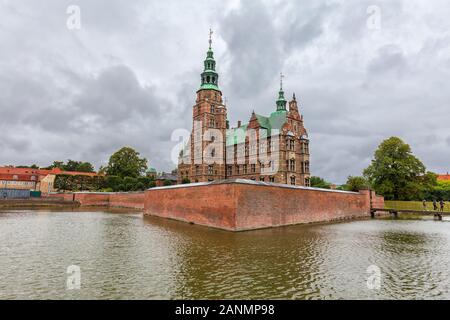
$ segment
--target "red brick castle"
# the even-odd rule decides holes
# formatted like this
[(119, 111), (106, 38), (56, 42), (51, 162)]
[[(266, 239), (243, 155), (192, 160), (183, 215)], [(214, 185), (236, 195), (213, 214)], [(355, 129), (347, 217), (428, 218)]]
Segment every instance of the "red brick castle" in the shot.
[(276, 103), (276, 109), (268, 116), (263, 116), (253, 112), (248, 123), (243, 125), (239, 120), (237, 128), (230, 128), (227, 118), (227, 107), (224, 103), (219, 85), (219, 76), (216, 70), (216, 63), (212, 49), (212, 42), (210, 37), (208, 50), (201, 79), (201, 85), (197, 93), (196, 103), (193, 108), (193, 127), (189, 142), (180, 155), (178, 170), (178, 182), (204, 182), (238, 178), (258, 181), (305, 186), (310, 186), (310, 167), (309, 140), (307, 132), (304, 126), (303, 116), (299, 112), (298, 103), (294, 94), (287, 110), (287, 102), (284, 96), (282, 77), (280, 83), (280, 89)]

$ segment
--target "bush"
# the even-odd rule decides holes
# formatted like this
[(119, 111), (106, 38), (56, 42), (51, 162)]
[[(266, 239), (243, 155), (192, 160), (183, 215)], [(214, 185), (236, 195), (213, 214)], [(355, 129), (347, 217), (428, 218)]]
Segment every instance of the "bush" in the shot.
[(172, 181), (168, 180), (165, 180), (164, 182), (164, 186), (172, 186), (173, 185)]

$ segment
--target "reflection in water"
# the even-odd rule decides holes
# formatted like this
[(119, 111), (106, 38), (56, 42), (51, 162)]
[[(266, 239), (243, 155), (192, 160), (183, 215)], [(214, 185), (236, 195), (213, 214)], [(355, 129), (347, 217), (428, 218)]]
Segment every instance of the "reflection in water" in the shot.
[[(372, 220), (328, 225), (298, 226), (241, 233), (231, 233), (162, 219), (146, 217), (136, 213), (20, 211), (0, 213), (0, 299), (32, 298), (59, 299), (317, 299), (393, 299), (450, 298), (448, 266), (450, 262), (449, 244), (450, 226), (449, 222)], [(66, 290), (67, 268), (70, 264), (81, 267), (81, 290)], [(382, 290), (368, 290), (366, 283), (368, 277), (367, 268), (371, 265), (377, 265), (382, 271)]]

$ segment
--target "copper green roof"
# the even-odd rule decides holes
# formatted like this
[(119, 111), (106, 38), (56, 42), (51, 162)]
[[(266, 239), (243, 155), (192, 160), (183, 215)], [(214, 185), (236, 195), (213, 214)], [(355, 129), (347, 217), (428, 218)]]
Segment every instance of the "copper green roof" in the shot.
[(211, 47), (212, 41), (210, 38), (210, 46), (207, 52), (207, 56), (204, 62), (204, 70), (201, 75), (201, 85), (199, 90), (215, 90), (220, 91), (218, 86), (219, 80), (219, 76), (216, 70), (216, 62), (214, 59), (214, 54)]
[[(286, 122), (286, 110), (274, 112), (268, 117), (256, 114), (257, 121), (261, 127), (267, 131), (262, 130), (262, 133), (266, 132), (267, 136), (271, 136), (276, 133), (272, 130), (278, 130), (278, 134)], [(248, 124), (245, 124), (238, 128), (227, 129), (226, 145), (229, 146), (244, 143), (245, 141)]]

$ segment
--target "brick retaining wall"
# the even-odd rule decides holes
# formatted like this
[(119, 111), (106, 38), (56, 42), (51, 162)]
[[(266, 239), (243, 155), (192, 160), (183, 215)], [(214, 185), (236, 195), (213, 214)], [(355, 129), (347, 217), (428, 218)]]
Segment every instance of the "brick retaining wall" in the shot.
[[(228, 181), (205, 183), (149, 189), (145, 194), (144, 206), (145, 214), (178, 220), (227, 230), (238, 231), (297, 224), (319, 222), (328, 222), (338, 220), (370, 217), (370, 191), (366, 190), (359, 193), (328, 190), (272, 184), (237, 179)], [(372, 200), (381, 205), (381, 198), (372, 193)]]
[(46, 195), (45, 197), (53, 198), (68, 201), (74, 201), (79, 202), (81, 206), (97, 206), (114, 207), (121, 208), (144, 209), (144, 192), (130, 193), (104, 193), (82, 192), (77, 193), (54, 193)]

